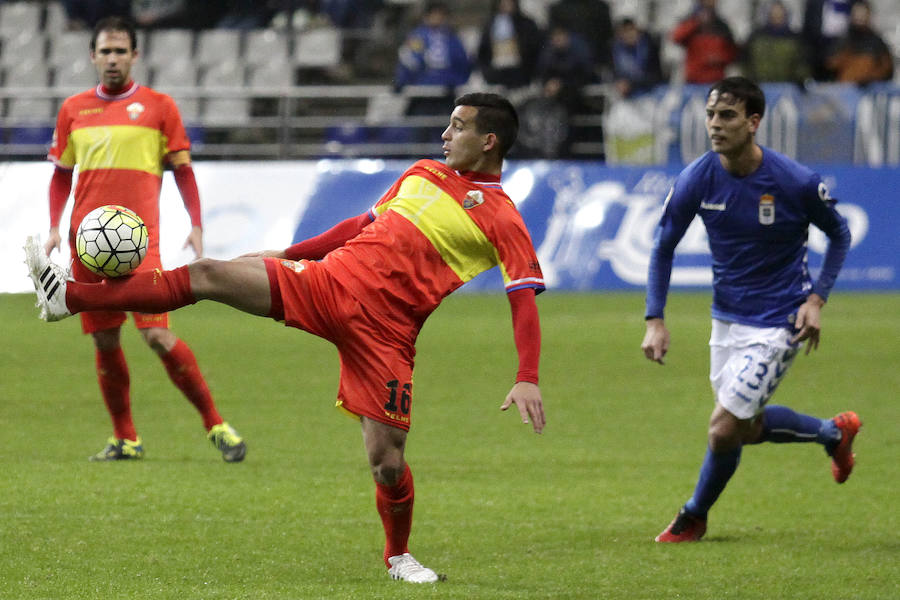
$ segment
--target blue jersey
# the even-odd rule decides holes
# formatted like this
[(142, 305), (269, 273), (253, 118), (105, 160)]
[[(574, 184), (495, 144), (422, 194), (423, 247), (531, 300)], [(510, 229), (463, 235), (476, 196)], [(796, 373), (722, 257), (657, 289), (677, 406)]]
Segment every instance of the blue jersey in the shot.
[[(699, 214), (705, 226), (712, 256), (713, 282), (712, 316), (717, 319), (760, 327), (792, 327), (797, 308), (814, 292), (826, 300), (850, 246), (850, 234), (845, 220), (835, 209), (826, 187), (817, 174), (795, 161), (767, 148), (762, 148), (763, 158), (760, 166), (750, 175), (739, 177), (726, 171), (716, 153), (709, 151), (684, 169), (669, 193), (660, 222), (656, 228), (648, 275), (646, 317), (662, 317), (671, 273), (674, 250), (695, 216)], [(807, 266), (808, 227), (815, 224), (830, 238), (822, 270), (816, 282), (812, 282)]]

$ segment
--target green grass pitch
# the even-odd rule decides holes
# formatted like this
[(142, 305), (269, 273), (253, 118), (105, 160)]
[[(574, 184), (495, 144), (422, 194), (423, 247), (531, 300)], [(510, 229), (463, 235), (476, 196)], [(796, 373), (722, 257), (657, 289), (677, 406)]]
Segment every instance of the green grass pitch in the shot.
[(32, 295), (0, 295), (0, 391), (0, 599), (288, 599), (325, 598), (594, 599), (894, 599), (900, 597), (900, 472), (900, 368), (900, 295), (838, 292), (823, 313), (823, 337), (819, 351), (799, 358), (773, 401), (822, 417), (853, 408), (866, 423), (856, 443), (857, 469), (845, 485), (834, 484), (821, 446), (767, 444), (746, 448), (737, 474), (711, 513), (707, 537), (701, 543), (664, 546), (651, 541), (691, 493), (705, 446), (706, 423), (712, 404), (707, 378), (708, 294), (672, 293), (667, 314), (673, 341), (665, 367), (648, 362), (641, 353), (643, 299), (641, 293), (571, 294), (550, 292), (538, 298), (543, 326), (542, 388), (549, 425), (538, 437), (513, 414), (498, 411), (517, 369), (507, 301), (502, 294), (453, 296), (434, 314), (419, 338), (413, 424), (406, 453), (415, 475), (417, 499), (411, 549), (422, 562), (449, 576), (445, 583), (417, 587), (389, 580), (381, 564), (382, 534), (358, 426), (333, 408), (339, 364), (332, 346), (310, 335), (207, 302), (172, 314), (172, 328), (193, 347), (225, 418), (247, 437), (247, 462), (226, 465), (205, 438), (198, 415), (168, 382), (163, 368), (129, 324), (122, 335), (131, 370), (133, 411), (148, 454), (142, 463), (89, 464), (111, 431), (93, 374), (93, 352), (76, 319), (52, 325), (38, 321)]

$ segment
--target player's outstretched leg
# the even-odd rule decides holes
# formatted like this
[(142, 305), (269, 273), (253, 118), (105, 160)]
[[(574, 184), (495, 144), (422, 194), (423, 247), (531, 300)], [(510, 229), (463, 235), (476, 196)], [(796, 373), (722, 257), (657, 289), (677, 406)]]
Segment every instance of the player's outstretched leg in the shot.
[(832, 420), (837, 428), (841, 431), (841, 439), (835, 443), (825, 446), (826, 451), (832, 459), (831, 467), (833, 477), (837, 483), (844, 483), (850, 475), (853, 469), (855, 461), (855, 455), (852, 451), (852, 442), (863, 424), (855, 412), (848, 411), (836, 415)]
[(26, 256), (25, 262), (27, 266), (37, 294), (37, 305), (40, 309), (40, 318), (46, 321), (57, 321), (72, 315), (66, 305), (65, 298), (67, 282), (70, 278), (68, 270), (52, 262), (47, 256), (43, 250), (39, 236), (28, 236), (24, 248)]
[(387, 558), (390, 567), (388, 572), (392, 579), (406, 581), (412, 583), (433, 583), (438, 581), (439, 577), (437, 573), (431, 569), (424, 566), (420, 563), (409, 553), (405, 553), (401, 555), (393, 556)]

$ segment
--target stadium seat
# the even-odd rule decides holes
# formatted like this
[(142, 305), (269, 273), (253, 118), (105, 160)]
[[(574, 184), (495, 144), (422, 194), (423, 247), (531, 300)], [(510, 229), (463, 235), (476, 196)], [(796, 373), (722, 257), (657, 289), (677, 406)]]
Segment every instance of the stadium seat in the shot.
[(548, 25), (549, 15), (549, 7), (551, 3), (547, 0), (520, 0), (520, 8), (523, 13), (532, 18), (541, 29), (545, 29)]
[(203, 121), (208, 125), (224, 125), (245, 123), (249, 116), (249, 99), (245, 97), (236, 97), (227, 93), (226, 88), (241, 88), (244, 84), (244, 69), (243, 64), (236, 61), (228, 61), (213, 66), (206, 69), (201, 76), (200, 83), (205, 93), (205, 101), (203, 105)]
[(68, 18), (64, 7), (62, 3), (58, 1), (51, 1), (46, 3), (46, 11), (44, 27), (44, 31), (48, 34), (55, 35), (65, 30), (68, 22)]
[(633, 20), (642, 28), (647, 28), (650, 24), (650, 3), (646, 0), (619, 0), (610, 4), (610, 11), (612, 20), (614, 24), (627, 17)]
[(247, 82), (249, 87), (255, 90), (262, 90), (285, 87), (291, 85), (291, 70), (292, 66), (285, 57), (278, 59), (274, 58), (266, 63), (256, 64), (248, 64), (247, 69), (248, 73)]
[(718, 13), (730, 28), (736, 40), (739, 44), (745, 42), (754, 26), (753, 3), (742, 0), (718, 0), (717, 9)]
[(271, 29), (262, 29), (248, 32), (246, 36), (246, 43), (243, 55), (244, 62), (249, 66), (262, 65), (274, 61), (288, 60), (288, 36)]
[(213, 65), (222, 62), (237, 61), (240, 56), (241, 31), (230, 29), (213, 29), (201, 31), (197, 34), (195, 59), (201, 67)]
[(692, 12), (694, 5), (694, 0), (671, 0), (664, 2), (657, 2), (656, 7), (655, 17), (651, 27), (652, 31), (656, 32), (662, 37), (668, 37), (676, 24)]
[(97, 73), (93, 63), (87, 57), (76, 59), (61, 65), (56, 66), (54, 70), (54, 86), (58, 88), (64, 88), (69, 89), (69, 93), (74, 93), (93, 86), (97, 83)]
[(33, 2), (18, 1), (0, 3), (0, 37), (7, 38), (27, 31), (36, 32), (41, 28), (42, 8), (41, 3)]
[(74, 60), (90, 57), (90, 44), (92, 33), (88, 31), (68, 31), (57, 34), (49, 39), (49, 48), (48, 61), (51, 66), (56, 67), (64, 65)]
[(47, 42), (45, 37), (41, 32), (31, 31), (23, 31), (9, 37), (3, 38), (0, 50), (0, 65), (9, 65), (21, 61), (23, 57), (32, 57), (39, 60), (44, 59)]
[(47, 87), (49, 83), (49, 68), (41, 59), (28, 57), (28, 58), (5, 66), (4, 71), (4, 87), (11, 88), (40, 88)]
[(296, 66), (303, 68), (327, 68), (339, 65), (341, 60), (341, 34), (338, 29), (331, 27), (319, 27), (302, 31), (296, 34), (294, 38), (294, 51), (293, 60)]
[(178, 105), (182, 117), (185, 121), (196, 120), (200, 114), (200, 103), (198, 97), (179, 93), (184, 89), (194, 87), (197, 83), (197, 67), (190, 57), (183, 56), (174, 60), (163, 63), (152, 69), (153, 75), (151, 82), (152, 87), (164, 93), (170, 94), (175, 100)]
[[(36, 91), (36, 95), (30, 95), (26, 93), (13, 94), (8, 98), (5, 117), (12, 124), (24, 124), (30, 126), (50, 126), (54, 123), (56, 103), (52, 98), (47, 97), (41, 92)], [(31, 58), (12, 64), (5, 68), (4, 79), (4, 86), (8, 92), (17, 88), (25, 90), (31, 89), (42, 90), (48, 87), (50, 71), (47, 65), (41, 60)]]
[(193, 34), (190, 30), (182, 29), (162, 29), (152, 31), (149, 35), (148, 47), (145, 51), (145, 62), (150, 67), (165, 67), (165, 64), (183, 59), (191, 59), (193, 55)]
[(54, 122), (55, 114), (55, 105), (53, 100), (45, 98), (9, 98), (6, 113), (6, 119), (12, 122), (42, 123), (45, 124)]

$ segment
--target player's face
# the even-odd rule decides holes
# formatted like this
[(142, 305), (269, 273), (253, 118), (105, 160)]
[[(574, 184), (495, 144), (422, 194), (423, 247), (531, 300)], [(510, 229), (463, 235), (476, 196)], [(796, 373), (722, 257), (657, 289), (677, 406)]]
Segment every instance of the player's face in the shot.
[(130, 37), (126, 31), (101, 31), (97, 37), (95, 48), (91, 55), (91, 59), (95, 66), (102, 84), (112, 90), (120, 90), (129, 81), (132, 65), (137, 57), (137, 50), (132, 50)]
[(443, 146), (443, 152), (448, 166), (459, 171), (480, 171), (486, 157), (485, 152), (488, 148), (490, 143), (489, 138), (492, 134), (479, 133), (476, 129), (475, 120), (478, 108), (462, 105), (456, 107), (452, 113), (450, 123), (442, 134)]
[(709, 97), (706, 106), (706, 127), (713, 151), (726, 156), (740, 154), (754, 143), (754, 135), (758, 127), (760, 119), (759, 114), (747, 115), (744, 101), (737, 101), (729, 94), (721, 95), (717, 92), (713, 92)]

